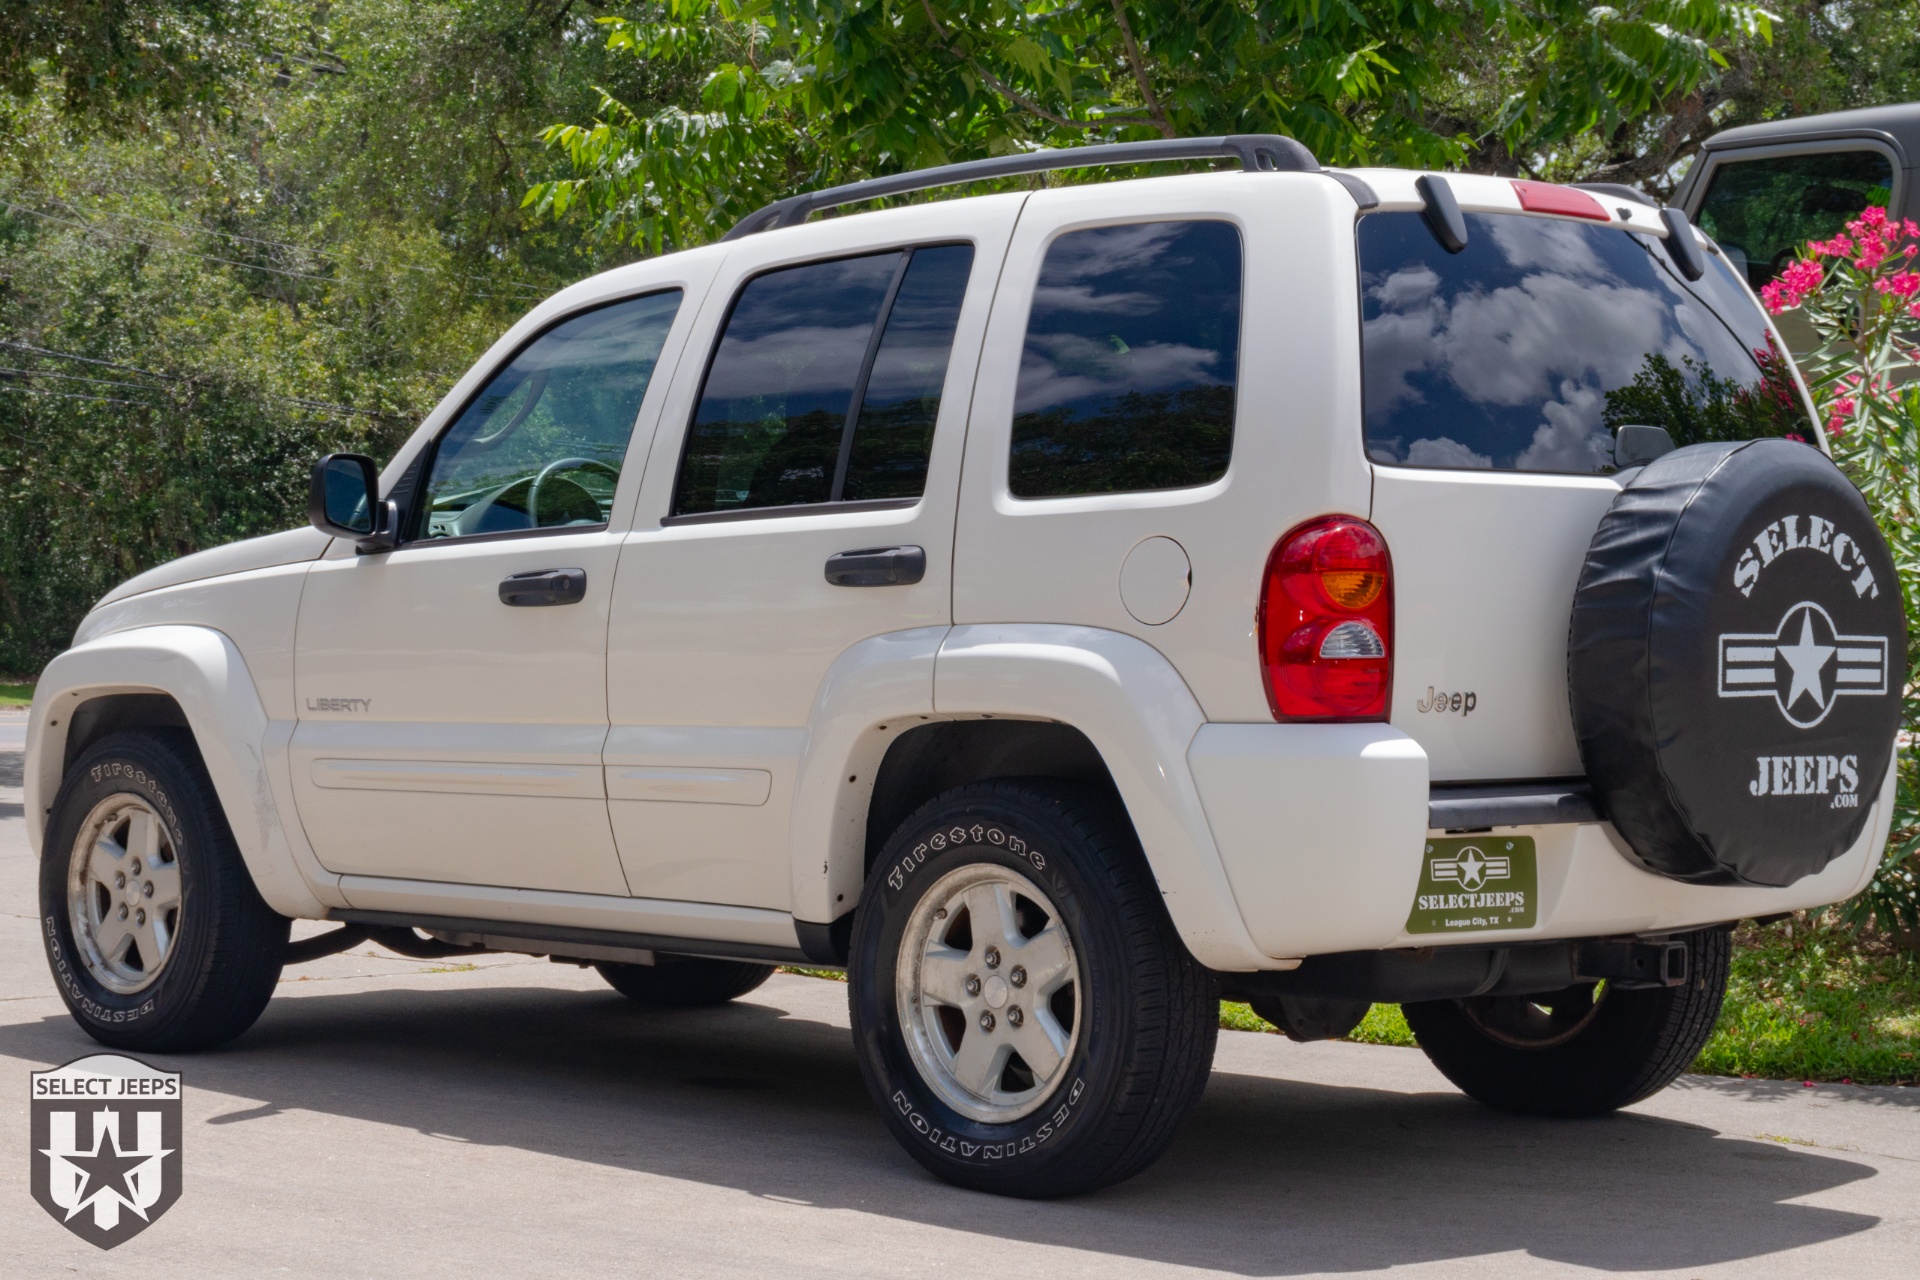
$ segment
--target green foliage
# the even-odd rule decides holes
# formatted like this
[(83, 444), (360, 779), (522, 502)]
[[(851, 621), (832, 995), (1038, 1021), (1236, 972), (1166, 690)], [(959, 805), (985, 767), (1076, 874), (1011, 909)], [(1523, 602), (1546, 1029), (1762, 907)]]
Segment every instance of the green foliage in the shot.
[(147, 101), (137, 130), (98, 130), (66, 112), (64, 81), (42, 65), (34, 96), (0, 109), (0, 529), (0, 671), (33, 671), (64, 647), (90, 602), (130, 574), (196, 549), (301, 523), (307, 471), (317, 453), (342, 447), (386, 455), (510, 322), (557, 287), (609, 264), (571, 229), (527, 224), (519, 196), (555, 160), (535, 135), (555, 115), (590, 110), (603, 84), (638, 102), (682, 90), (669, 78), (606, 51), (590, 19), (562, 0), (343, 0), (333, 3), (262, 0), (258, 25), (220, 49), (232, 72), (215, 99), (171, 110)]
[(1809, 242), (1799, 258), (1761, 291), (1771, 311), (1800, 310), (1817, 334), (1820, 347), (1797, 361), (1831, 437), (1833, 455), (1862, 491), (1892, 552), (1905, 607), (1908, 669), (1902, 688), (1902, 748), (1896, 755), (1897, 788), (1891, 836), (1882, 865), (1869, 889), (1842, 909), (1842, 918), (1856, 928), (1870, 920), (1888, 932), (1920, 933), (1920, 762), (1911, 746), (1920, 725), (1920, 380), (1920, 246), (1920, 224), (1890, 222), (1881, 208), (1871, 207), (1832, 240)]
[(247, 52), (237, 37), (253, 33), (261, 14), (254, 0), (0, 0), (0, 88), (17, 100), (33, 99), (41, 92), (43, 77), (57, 86), (57, 98), (67, 113), (126, 124), (130, 108), (171, 110), (216, 97)]
[[(599, 231), (651, 249), (705, 242), (760, 204), (800, 188), (1038, 146), (1157, 137), (1282, 131), (1301, 140), (1326, 163), (1457, 164), (1490, 145), (1520, 166), (1596, 131), (1614, 130), (1668, 98), (1696, 91), (1726, 63), (1720, 45), (1767, 38), (1767, 13), (1740, 0), (1641, 0), (1621, 6), (1479, 0), (1460, 6), (1420, 0), (1368, 0), (1331, 6), (1308, 0), (1232, 4), (1161, 0), (1066, 5), (1040, 0), (661, 0), (632, 17), (608, 18), (609, 47), (650, 63), (708, 67), (696, 113), (677, 105), (649, 116), (606, 94), (592, 124), (553, 126), (545, 138), (569, 158), (573, 176), (533, 187), (526, 201), (540, 215), (588, 214)], [(1471, 44), (1507, 50), (1497, 65), (1459, 74)]]
[(1920, 1084), (1920, 957), (1888, 946), (1863, 947), (1851, 927), (1813, 924), (1803, 917), (1767, 926), (1742, 928), (1737, 934), (1726, 1002), (1715, 1031), (1692, 1069), (1711, 1074), (1866, 1084)]

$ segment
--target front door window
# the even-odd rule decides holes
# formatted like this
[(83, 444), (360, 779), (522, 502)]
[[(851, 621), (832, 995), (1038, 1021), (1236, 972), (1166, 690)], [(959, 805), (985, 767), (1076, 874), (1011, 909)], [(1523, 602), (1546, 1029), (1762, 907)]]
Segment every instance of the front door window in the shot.
[(682, 295), (676, 290), (625, 300), (567, 318), (537, 337), (491, 378), (438, 441), (428, 481), (419, 535), (435, 539), (551, 528), (604, 526), (634, 423)]

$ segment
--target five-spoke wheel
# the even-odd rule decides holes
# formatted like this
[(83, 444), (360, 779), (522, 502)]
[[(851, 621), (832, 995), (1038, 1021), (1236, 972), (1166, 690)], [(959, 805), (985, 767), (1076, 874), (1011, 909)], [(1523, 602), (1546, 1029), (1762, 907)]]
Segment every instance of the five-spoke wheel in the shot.
[(181, 905), (181, 875), (173, 840), (152, 804), (141, 796), (122, 793), (100, 801), (83, 822), (69, 861), (68, 915), (80, 958), (91, 976), (108, 990), (121, 994), (135, 994), (155, 982), (173, 952)]
[(956, 1111), (985, 1123), (1009, 1123), (1041, 1107), (1053, 1092), (1077, 1040), (1079, 973), (1072, 941), (1049, 897), (1025, 875), (985, 863), (950, 871), (921, 898), (907, 924), (895, 977), (900, 1023), (908, 1029), (907, 1048), (922, 1075)]

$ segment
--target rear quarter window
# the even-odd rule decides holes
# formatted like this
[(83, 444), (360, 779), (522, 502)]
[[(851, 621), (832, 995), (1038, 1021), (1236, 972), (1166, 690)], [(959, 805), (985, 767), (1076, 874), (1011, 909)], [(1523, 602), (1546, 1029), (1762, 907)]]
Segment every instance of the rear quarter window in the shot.
[(1021, 363), (1011, 439), (1010, 490), (1018, 498), (1036, 498), (1168, 489), (1208, 484), (1225, 475), (1231, 456), (1240, 333), (1242, 254), (1238, 229), (1231, 223), (1209, 220), (1128, 224), (1067, 232), (1050, 244), (1035, 287)]
[(1657, 239), (1610, 227), (1520, 215), (1468, 214), (1469, 246), (1456, 256), (1439, 245), (1417, 212), (1384, 212), (1363, 217), (1357, 231), (1361, 271), (1366, 441), (1371, 460), (1399, 466), (1596, 474), (1612, 470), (1612, 431), (1630, 422), (1662, 426), (1679, 446), (1709, 440), (1807, 434), (1810, 427), (1796, 389), (1771, 346), (1763, 317), (1724, 264), (1711, 258), (1708, 278), (1689, 288), (1671, 268)]

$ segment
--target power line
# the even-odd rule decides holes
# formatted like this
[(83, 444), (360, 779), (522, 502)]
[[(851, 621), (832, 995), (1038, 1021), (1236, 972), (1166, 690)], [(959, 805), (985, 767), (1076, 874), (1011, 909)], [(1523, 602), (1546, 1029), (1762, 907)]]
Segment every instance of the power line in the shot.
[(103, 230), (85, 221), (62, 217), (0, 199), (0, 204), (11, 210), (82, 230), (109, 239), (156, 249), (177, 252), (234, 267), (297, 279), (331, 282), (333, 278), (243, 262), (203, 253), (180, 247)]
[(130, 400), (48, 390), (0, 383), (0, 391), (40, 395), (105, 403), (129, 405), (139, 407), (158, 407), (151, 402)]
[[(0, 339), (0, 345), (87, 364), (118, 369), (170, 382), (192, 382), (191, 378), (154, 371), (117, 362), (94, 358), (11, 340)], [(340, 414), (398, 421), (406, 421), (406, 415), (363, 409), (263, 391), (256, 393), (264, 398)], [(76, 375), (54, 375), (71, 377)]]
[[(370, 258), (212, 229), (188, 226), (180, 223), (118, 212), (107, 215), (111, 218), (165, 228), (187, 234), (214, 236), (331, 259), (357, 262), (363, 266), (410, 271), (436, 278), (452, 277), (517, 290), (526, 298), (540, 298), (547, 295), (535, 286), (496, 282), (470, 273), (436, 271), (431, 268), (402, 263), (380, 263)], [(338, 283), (336, 278), (241, 262), (184, 248), (109, 232), (82, 218), (68, 218), (1, 199), (0, 204), (14, 211), (130, 243), (170, 250), (237, 267), (297, 278)], [(482, 290), (474, 290), (478, 296), (491, 299), (495, 294)]]
[(48, 371), (0, 367), (0, 382), (12, 377), (39, 378), (47, 378), (88, 383), (92, 384), (143, 389), (154, 389), (151, 384), (94, 378)]

